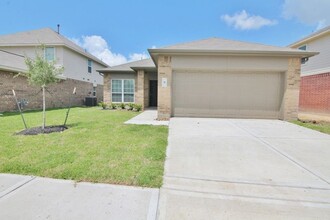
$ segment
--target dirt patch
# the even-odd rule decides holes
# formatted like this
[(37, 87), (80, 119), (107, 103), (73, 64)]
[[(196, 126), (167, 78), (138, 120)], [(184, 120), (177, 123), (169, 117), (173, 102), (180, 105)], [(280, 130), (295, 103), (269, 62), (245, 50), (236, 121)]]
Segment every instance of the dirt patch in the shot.
[(318, 123), (323, 122), (330, 123), (330, 114), (313, 113), (301, 112), (298, 115), (299, 120), (302, 121), (314, 123)]
[(67, 129), (68, 129), (68, 127), (61, 125), (57, 126), (46, 126), (43, 130), (42, 127), (35, 127), (26, 129), (15, 134), (18, 135), (31, 135), (46, 134), (56, 132), (61, 132)]

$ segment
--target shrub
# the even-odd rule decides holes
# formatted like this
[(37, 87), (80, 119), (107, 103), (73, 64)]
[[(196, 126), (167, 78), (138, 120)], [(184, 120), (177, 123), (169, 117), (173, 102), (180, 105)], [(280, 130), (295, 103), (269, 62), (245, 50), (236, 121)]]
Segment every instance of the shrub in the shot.
[(116, 109), (117, 105), (118, 104), (112, 103), (109, 104), (109, 109)]
[(127, 105), (126, 103), (125, 109), (129, 110), (133, 110), (134, 106), (134, 103), (128, 103)]
[(119, 107), (122, 109), (125, 109), (125, 103), (119, 103)]
[(134, 110), (138, 112), (142, 110), (142, 105), (138, 104), (134, 104), (133, 110)]
[(115, 109), (120, 110), (125, 109), (129, 111), (136, 111), (138, 112), (142, 110), (142, 105), (138, 104), (130, 103), (110, 103), (108, 104), (104, 102), (100, 102), (98, 105), (105, 109), (108, 107), (110, 109)]
[(101, 109), (106, 109), (108, 105), (107, 104), (106, 102), (100, 102), (97, 104), (101, 107), (103, 108)]

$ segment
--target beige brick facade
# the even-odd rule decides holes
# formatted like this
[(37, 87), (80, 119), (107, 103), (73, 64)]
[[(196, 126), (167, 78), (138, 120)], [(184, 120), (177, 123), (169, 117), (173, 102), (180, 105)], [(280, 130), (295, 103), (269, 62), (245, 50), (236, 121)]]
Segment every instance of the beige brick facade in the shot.
[(281, 119), (288, 121), (292, 120), (297, 119), (298, 115), (299, 94), (300, 82), (300, 77), (301, 63), (300, 58), (289, 58), (288, 61), (288, 69), (285, 74), (284, 93), (281, 110)]
[[(172, 78), (172, 77), (171, 56), (159, 56), (158, 59), (158, 119), (163, 120), (168, 120), (171, 116), (171, 106)], [(167, 81), (167, 85), (164, 87), (162, 84), (163, 79)]]
[(144, 104), (145, 94), (145, 74), (144, 70), (138, 70), (137, 73), (137, 81), (136, 83), (137, 87), (135, 97), (135, 103), (142, 105), (143, 110), (145, 106)]
[[(13, 111), (17, 109), (12, 92), (12, 89), (14, 89), (16, 93), (18, 100), (22, 100), (24, 99), (28, 101), (28, 105), (24, 109), (38, 109), (42, 108), (42, 96), (41, 89), (35, 86), (29, 84), (26, 77), (22, 76), (14, 77), (15, 73), (0, 71), (0, 112), (9, 111)], [(74, 87), (76, 87), (77, 94), (73, 96), (72, 101), (72, 106), (80, 106), (84, 104), (84, 99), (93, 90), (93, 86), (91, 83), (70, 79), (65, 79), (67, 80), (62, 80), (56, 84), (52, 84), (47, 87), (48, 92), (46, 92), (46, 108), (67, 107), (69, 104), (71, 95)], [(103, 100), (103, 86), (98, 84), (96, 92), (98, 101)]]
[(103, 89), (103, 101), (107, 103), (111, 103), (112, 102), (111, 91), (111, 75), (110, 73), (106, 73), (106, 75), (105, 73), (103, 77), (104, 82)]
[(148, 107), (149, 105), (149, 85), (150, 87), (149, 82), (149, 74), (147, 73), (145, 73), (144, 80), (144, 108)]

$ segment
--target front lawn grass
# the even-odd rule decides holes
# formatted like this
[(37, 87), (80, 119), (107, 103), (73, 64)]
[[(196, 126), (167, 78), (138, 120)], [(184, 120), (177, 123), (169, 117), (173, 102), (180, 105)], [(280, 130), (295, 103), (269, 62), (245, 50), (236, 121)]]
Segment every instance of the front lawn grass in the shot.
[(298, 120), (294, 120), (296, 121), (293, 121), (293, 123), (301, 126), (315, 130), (328, 134), (330, 134), (330, 123), (323, 122), (317, 123), (307, 122), (303, 122)]
[[(71, 108), (68, 124), (69, 129), (61, 133), (42, 134), (34, 136), (19, 136), (13, 134), (25, 128), (19, 114), (5, 113), (0, 117), (0, 173), (7, 173), (24, 174), (55, 178), (68, 179), (79, 181), (86, 181), (152, 187), (160, 187), (162, 183), (163, 168), (167, 143), (168, 128), (164, 126), (134, 125), (125, 125), (124, 122), (138, 114), (137, 112), (101, 110), (97, 108), (78, 108)], [(59, 125), (63, 123), (67, 109), (47, 110), (46, 125)], [(42, 111), (25, 112), (25, 118), (29, 127), (41, 126), (42, 120)]]

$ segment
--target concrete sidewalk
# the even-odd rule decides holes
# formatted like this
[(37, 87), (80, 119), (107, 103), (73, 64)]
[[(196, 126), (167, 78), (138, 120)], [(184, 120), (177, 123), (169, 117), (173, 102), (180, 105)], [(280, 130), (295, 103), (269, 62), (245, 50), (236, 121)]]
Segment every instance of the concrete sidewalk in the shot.
[(105, 184), (82, 183), (76, 183), (72, 181), (8, 174), (0, 174), (0, 219), (7, 220), (12, 220), (59, 219), (81, 220), (84, 219), (128, 219), (154, 220), (156, 218), (159, 190), (155, 189)]
[(162, 125), (167, 126), (169, 125), (169, 121), (161, 121), (157, 120), (157, 109), (147, 109), (135, 117), (125, 122), (125, 124), (130, 124), (147, 125)]
[(274, 219), (330, 219), (330, 136), (325, 134), (292, 124), (287, 122), (275, 120), (184, 118), (172, 118), (170, 122), (169, 137), (165, 167), (164, 182), (160, 192), (160, 199), (158, 213), (159, 219), (183, 220), (204, 219), (251, 219), (255, 220)]

